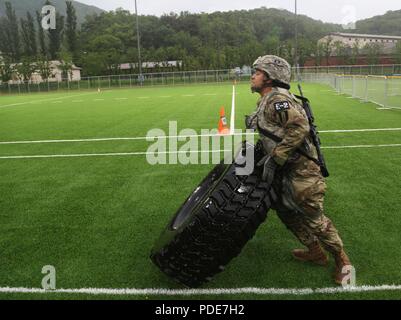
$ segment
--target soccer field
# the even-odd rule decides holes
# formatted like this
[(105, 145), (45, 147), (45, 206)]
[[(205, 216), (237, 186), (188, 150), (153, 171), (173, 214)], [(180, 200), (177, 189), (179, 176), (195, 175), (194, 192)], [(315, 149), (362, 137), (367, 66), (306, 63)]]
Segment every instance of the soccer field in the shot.
[[(328, 269), (292, 260), (291, 250), (300, 246), (271, 210), (266, 223), (258, 230), (254, 239), (248, 243), (240, 256), (200, 291), (187, 292), (161, 291), (185, 289), (162, 274), (149, 259), (150, 251), (156, 239), (182, 203), (214, 165), (149, 165), (144, 154), (152, 143), (143, 139), (151, 129), (159, 128), (168, 133), (169, 121), (178, 121), (178, 129), (191, 128), (200, 133), (202, 129), (217, 128), (220, 106), (225, 106), (228, 120), (231, 113), (232, 85), (215, 85), (144, 88), (140, 89), (39, 94), (0, 97), (0, 299), (22, 298), (27, 299), (189, 299), (401, 299), (401, 293), (401, 113), (400, 109), (382, 110), (375, 104), (365, 103), (337, 94), (326, 85), (304, 84), (304, 93), (311, 101), (319, 127), (325, 155), (331, 174), (327, 181), (326, 211), (339, 230), (356, 271), (357, 286), (373, 286), (365, 292), (330, 292), (329, 288), (335, 288), (332, 278), (334, 263), (332, 258)], [(244, 117), (255, 109), (257, 96), (250, 93), (248, 84), (241, 84), (237, 86), (235, 128), (244, 129)], [(57, 289), (82, 289), (82, 292), (38, 292), (29, 288), (41, 288), (42, 268), (48, 264), (56, 268)], [(87, 288), (134, 289), (130, 291), (96, 291)], [(257, 288), (270, 290), (245, 290), (241, 288)], [(398, 287), (378, 288), (384, 285), (394, 285)], [(299, 290), (274, 290), (270, 288)]]

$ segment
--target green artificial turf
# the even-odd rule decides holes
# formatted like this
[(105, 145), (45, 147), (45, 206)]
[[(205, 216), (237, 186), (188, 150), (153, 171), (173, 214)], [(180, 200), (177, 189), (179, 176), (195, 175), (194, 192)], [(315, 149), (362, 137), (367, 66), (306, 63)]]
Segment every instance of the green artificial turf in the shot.
[[(150, 262), (149, 253), (160, 233), (184, 200), (214, 165), (149, 165), (144, 155), (27, 159), (0, 159), (0, 287), (41, 288), (42, 266), (53, 265), (57, 270), (57, 288), (152, 288), (179, 289), (183, 288), (165, 276)], [(94, 92), (89, 91), (11, 96), (0, 96), (0, 142), (75, 139), (143, 137), (152, 129), (159, 128), (168, 133), (169, 121), (177, 121), (179, 130), (190, 128), (198, 131), (217, 128), (220, 106), (225, 106), (228, 120), (230, 116), (232, 85), (205, 85), (201, 86), (164, 87)], [(327, 181), (326, 212), (338, 228), (357, 272), (357, 285), (401, 285), (401, 217), (401, 147), (324, 149), (331, 175)], [(334, 270), (333, 260), (327, 269), (294, 261), (289, 252), (300, 245), (271, 211), (267, 221), (247, 245), (240, 256), (232, 261), (224, 272), (203, 288), (317, 288), (334, 287), (331, 275)], [(375, 104), (365, 103), (337, 94), (326, 85), (304, 84), (304, 91), (311, 101), (320, 130), (401, 128), (401, 110), (378, 110)], [(144, 140), (114, 140), (95, 142), (0, 144), (0, 156), (62, 155), (75, 154), (145, 152), (152, 143)], [(401, 299), (401, 291), (380, 291), (364, 293), (316, 294), (306, 296), (240, 295), (176, 297), (156, 296), (119, 296), (47, 293), (43, 294), (0, 293), (0, 299), (143, 299), (168, 298), (221, 299)], [(321, 133), (323, 147), (337, 146), (401, 144), (401, 131), (373, 132)], [(236, 113), (236, 127), (242, 129), (244, 116), (254, 110), (257, 96), (251, 94), (246, 83), (237, 86)]]

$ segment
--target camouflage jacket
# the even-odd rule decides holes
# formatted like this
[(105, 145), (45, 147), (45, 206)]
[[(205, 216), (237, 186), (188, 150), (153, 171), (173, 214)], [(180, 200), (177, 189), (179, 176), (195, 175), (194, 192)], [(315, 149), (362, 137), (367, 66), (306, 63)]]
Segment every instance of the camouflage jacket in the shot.
[[(295, 151), (299, 148), (303, 149), (308, 155), (316, 159), (317, 157), (317, 152), (310, 138), (310, 128), (307, 116), (300, 102), (287, 90), (274, 87), (271, 92), (260, 98), (257, 104), (257, 109), (250, 117), (250, 128), (259, 131), (261, 140), (263, 144), (265, 151), (272, 156), (277, 163), (282, 166), (288, 162), (297, 162), (300, 157)], [(270, 132), (284, 140), (279, 143), (274, 142), (271, 138), (263, 135), (262, 130)]]

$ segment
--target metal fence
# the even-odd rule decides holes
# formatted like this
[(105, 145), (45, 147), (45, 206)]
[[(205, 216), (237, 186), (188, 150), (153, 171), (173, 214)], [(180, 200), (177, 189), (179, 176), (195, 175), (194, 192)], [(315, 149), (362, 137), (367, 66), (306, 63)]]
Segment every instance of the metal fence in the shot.
[(305, 73), (302, 77), (302, 81), (309, 82), (321, 83), (329, 85), (335, 89), (340, 94), (345, 94), (361, 100), (365, 102), (372, 102), (382, 107), (389, 108), (401, 109), (401, 76), (387, 76), (369, 75), (365, 76), (357, 75), (340, 75), (321, 73)]
[[(220, 83), (231, 82), (235, 80), (249, 82), (250, 73), (243, 73), (239, 74), (230, 68), (226, 70), (211, 70), (155, 73), (146, 73), (141, 76), (137, 74), (116, 75), (89, 77), (85, 77), (78, 81), (71, 81), (64, 79), (61, 81), (35, 82), (31, 81), (27, 82), (20, 81), (5, 83), (0, 83), (0, 94), (17, 94), (37, 92), (84, 90), (89, 90), (119, 88), (148, 87), (151, 86), (165, 86)], [(293, 79), (307, 81), (319, 78), (321, 82), (334, 86), (333, 79), (336, 74), (365, 76), (366, 75), (401, 75), (401, 65), (374, 65), (368, 66), (340, 66), (318, 67), (306, 67), (293, 70)], [(343, 81), (347, 84), (347, 79)]]
[(298, 69), (297, 73), (296, 69), (293, 69), (293, 77), (295, 80), (298, 73), (301, 77), (304, 74), (333, 74), (356, 75), (392, 75), (401, 74), (401, 64), (393, 64), (389, 65), (357, 65), (329, 66), (303, 67)]
[(164, 73), (148, 73), (141, 76), (137, 74), (117, 75), (89, 77), (85, 77), (78, 81), (69, 81), (67, 78), (62, 81), (36, 82), (29, 81), (29, 82), (18, 81), (15, 83), (10, 82), (0, 84), (0, 94), (16, 94), (38, 92), (59, 91), (82, 90), (141, 87), (158, 86), (165, 86), (220, 83), (245, 80), (249, 80), (249, 74), (243, 74), (239, 75), (231, 70), (206, 70), (204, 71), (170, 72)]

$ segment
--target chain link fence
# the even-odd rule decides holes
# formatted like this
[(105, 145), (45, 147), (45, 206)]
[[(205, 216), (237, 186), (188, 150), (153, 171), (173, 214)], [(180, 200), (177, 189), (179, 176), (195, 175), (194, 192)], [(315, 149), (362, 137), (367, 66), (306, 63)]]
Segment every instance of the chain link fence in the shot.
[[(84, 77), (77, 81), (70, 81), (66, 79), (59, 81), (38, 82), (32, 81), (11, 81), (7, 83), (0, 83), (0, 94), (18, 94), (39, 92), (106, 89), (117, 88), (125, 88), (201, 84), (226, 83), (236, 81), (240, 82), (242, 81), (249, 83), (250, 72), (239, 72), (234, 69), (228, 69), (224, 70), (212, 70), (155, 73), (147, 73), (142, 75), (136, 74), (127, 74), (91, 77)], [(341, 93), (346, 93), (356, 97), (362, 97), (366, 93), (363, 84), (363, 79), (368, 75), (392, 76), (401, 75), (401, 65), (374, 65), (368, 66), (340, 66), (318, 67), (308, 67), (293, 69), (293, 79), (303, 81), (312, 81), (329, 84), (333, 87), (340, 88)], [(388, 85), (387, 84), (388, 95), (386, 99), (392, 104), (395, 99), (390, 97), (398, 96), (399, 86), (399, 81), (396, 77), (390, 82), (391, 78), (387, 77)], [(338, 74), (344, 75), (342, 80), (335, 80)], [(376, 82), (380, 88), (383, 86), (378, 79)], [(374, 83), (374, 78), (370, 78), (369, 85)], [(382, 105), (385, 99), (374, 99), (379, 100)], [(370, 97), (369, 92), (365, 95), (365, 99)], [(375, 91), (370, 86), (367, 91)], [(384, 89), (376, 90), (381, 92), (385, 91)], [(249, 71), (250, 68), (243, 68)]]
[(322, 73), (306, 73), (302, 75), (302, 81), (306, 82), (321, 83), (329, 85), (340, 94), (345, 94), (361, 100), (365, 102), (372, 102), (384, 108), (390, 108), (401, 109), (401, 76), (390, 76), (368, 75), (364, 76), (360, 75), (341, 75)]
[(147, 73), (142, 75), (136, 74), (117, 75), (88, 77), (84, 77), (77, 81), (69, 81), (67, 78), (62, 81), (37, 82), (31, 81), (26, 82), (22, 81), (11, 81), (7, 83), (0, 83), (0, 94), (17, 94), (39, 92), (59, 91), (82, 90), (95, 90), (100, 89), (123, 88), (143, 87), (154, 86), (166, 86), (183, 85), (220, 83), (238, 81), (249, 81), (250, 74), (238, 73), (232, 70), (205, 70), (203, 71), (171, 72), (161, 73)]

